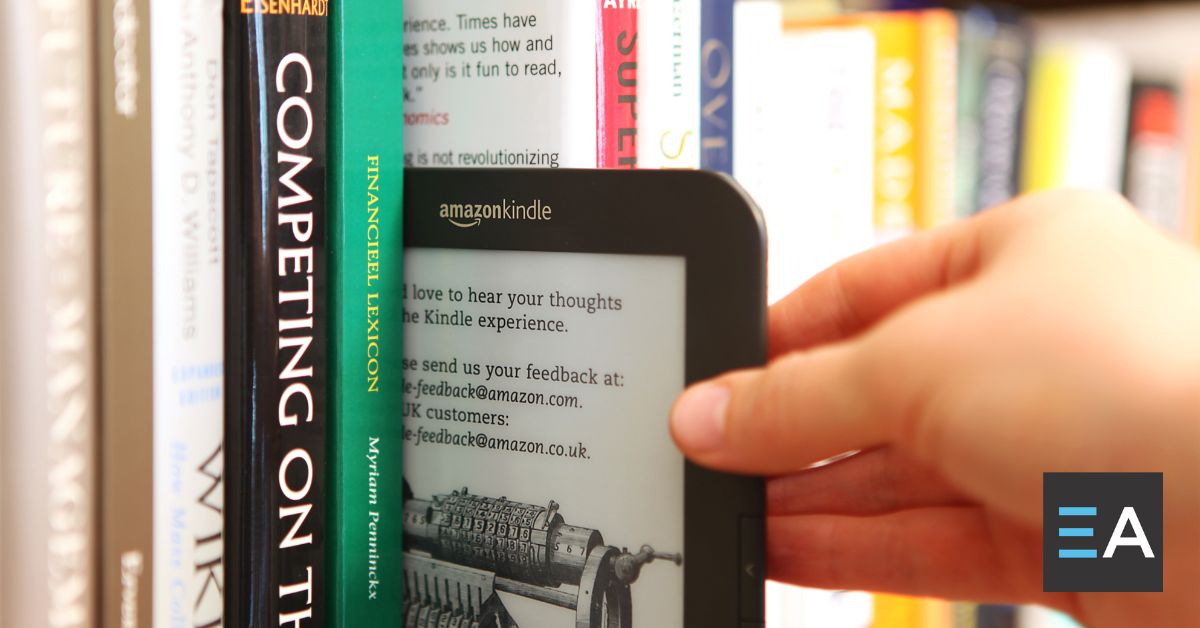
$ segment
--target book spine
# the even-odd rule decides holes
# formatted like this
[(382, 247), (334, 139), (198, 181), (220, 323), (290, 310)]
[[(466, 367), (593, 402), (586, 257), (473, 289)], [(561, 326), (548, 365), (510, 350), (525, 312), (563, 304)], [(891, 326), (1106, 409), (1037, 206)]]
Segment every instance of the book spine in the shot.
[(1067, 133), (1069, 113), (1069, 93), (1071, 81), (1071, 58), (1069, 52), (1061, 47), (1053, 46), (1039, 48), (1033, 55), (1030, 73), (1029, 90), (1024, 128), (1021, 164), (1021, 192), (1028, 193), (1051, 189), (1060, 185), (1066, 178), (1066, 164), (1068, 156)]
[(637, 33), (638, 14), (637, 3), (629, 0), (598, 0), (597, 9), (596, 66), (596, 100), (597, 168), (636, 168), (638, 164), (637, 131)]
[(977, 624), (978, 628), (1014, 628), (1018, 625), (1017, 620), (1017, 607), (1010, 605), (986, 604), (980, 604), (977, 608)]
[(972, 602), (955, 602), (953, 605), (953, 628), (978, 628), (978, 621), (977, 617), (979, 604)]
[(953, 12), (943, 9), (930, 9), (921, 12), (919, 41), (920, 51), (920, 90), (918, 94), (919, 120), (917, 128), (920, 150), (918, 159), (920, 196), (917, 205), (918, 226), (926, 230), (949, 222), (955, 217), (955, 145), (957, 93), (956, 86), (958, 41), (957, 36), (957, 20)]
[(917, 99), (921, 84), (918, 59), (919, 18), (910, 12), (866, 16), (864, 23), (875, 31), (877, 59), (876, 108), (875, 223), (878, 237), (884, 241), (912, 233), (916, 225), (918, 201), (921, 197), (918, 182), (918, 164), (919, 156), (917, 132), (919, 124)]
[(1133, 89), (1124, 191), (1127, 198), (1150, 222), (1175, 235), (1184, 236), (1185, 170), (1183, 141), (1179, 125), (1180, 118), (1177, 91), (1169, 85), (1139, 84)]
[(329, 184), (330, 265), (329, 354), (329, 458), (330, 498), (329, 509), (330, 623), (336, 626), (384, 626), (400, 617), (403, 609), (402, 524), (403, 423), (397, 409), (402, 403), (402, 185), (403, 175), (402, 74), (392, 58), (377, 51), (402, 49), (402, 5), (397, 2), (380, 4), (365, 0), (340, 0), (334, 4), (330, 19)]
[(150, 0), (108, 0), (99, 8), (99, 167), (101, 312), (101, 545), (101, 625), (151, 624), (154, 595), (153, 528), (154, 447), (152, 252), (152, 156), (151, 135)]
[(153, 591), (153, 626), (221, 626), (223, 575), (223, 308), (222, 169), (221, 0), (188, 0), (157, 5), (149, 16), (151, 58), (150, 78), (152, 172), (153, 338), (153, 554), (145, 597)]
[(989, 61), (989, 53), (996, 21), (989, 9), (981, 6), (973, 6), (958, 13), (957, 104), (955, 139), (955, 217), (966, 218), (975, 213), (980, 181), (983, 171), (981, 164), (981, 144), (985, 72)]
[(6, 194), (0, 217), (0, 278), (8, 295), (0, 303), (0, 344), (3, 348), (4, 375), (0, 387), (0, 627), (85, 628), (96, 625), (96, 422), (97, 401), (94, 174), (95, 84), (95, 5), (82, 0), (41, 0), (30, 2), (7, 2), (0, 6), (0, 78), (7, 89), (0, 110), (0, 139), (7, 150), (0, 157), (0, 187)]
[(1028, 92), (1030, 33), (1028, 28), (1015, 17), (998, 19), (988, 49), (987, 62), (983, 70), (983, 91), (979, 125), (979, 172), (976, 187), (975, 211), (980, 211), (1011, 200), (1018, 194), (1021, 146), (1026, 100)]
[(873, 616), (870, 628), (911, 628), (915, 626), (922, 626), (922, 602), (919, 598), (889, 594), (875, 594), (873, 600)]
[(734, 151), (734, 0), (701, 0), (700, 37), (700, 63), (701, 81), (700, 92), (701, 110), (700, 133), (701, 145), (700, 168), (733, 175)]
[(229, 0), (226, 5), (226, 307), (225, 625), (238, 627), (326, 625), (326, 353), (326, 175), (327, 3), (292, 3), (293, 13), (272, 13), (273, 3)]
[(638, 165), (642, 168), (699, 168), (701, 159), (701, 71), (700, 18), (701, 0), (670, 0), (653, 4), (643, 4), (638, 7), (637, 88)]

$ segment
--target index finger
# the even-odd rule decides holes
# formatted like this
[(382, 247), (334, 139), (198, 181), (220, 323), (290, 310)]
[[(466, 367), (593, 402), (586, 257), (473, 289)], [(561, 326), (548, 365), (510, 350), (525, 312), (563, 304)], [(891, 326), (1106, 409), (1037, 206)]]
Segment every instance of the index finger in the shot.
[(790, 352), (848, 339), (866, 330), (895, 310), (912, 301), (969, 279), (976, 274), (989, 254), (995, 238), (996, 223), (1006, 219), (1004, 210), (996, 209), (967, 220), (886, 244), (844, 260), (811, 279), (775, 305), (769, 311), (769, 355), (774, 358)]

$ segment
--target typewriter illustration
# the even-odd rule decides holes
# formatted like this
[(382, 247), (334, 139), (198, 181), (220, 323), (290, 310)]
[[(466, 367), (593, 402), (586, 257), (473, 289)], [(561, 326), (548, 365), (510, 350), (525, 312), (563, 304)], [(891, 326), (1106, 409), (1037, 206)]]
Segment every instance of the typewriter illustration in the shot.
[(598, 530), (566, 524), (554, 501), (542, 506), (468, 494), (467, 488), (427, 500), (413, 498), (405, 481), (404, 525), (406, 601), (404, 625), (408, 628), (519, 628), (519, 624), (509, 613), (496, 592), (509, 593), (575, 611), (575, 628), (632, 628), (631, 586), (638, 578), (643, 566), (657, 559), (682, 564), (680, 554), (663, 554), (644, 544), (636, 553), (606, 545)]

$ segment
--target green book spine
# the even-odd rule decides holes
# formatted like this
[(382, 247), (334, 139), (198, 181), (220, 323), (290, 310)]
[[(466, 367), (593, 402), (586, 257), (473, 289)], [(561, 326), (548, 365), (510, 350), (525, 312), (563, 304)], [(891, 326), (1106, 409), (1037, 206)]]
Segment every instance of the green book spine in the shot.
[(403, 598), (402, 529), (402, 279), (402, 208), (403, 140), (401, 53), (402, 49), (402, 3), (365, 0), (337, 0), (330, 2), (329, 91), (329, 257), (330, 263), (329, 478), (330, 494), (329, 603), (331, 626), (394, 626), (401, 618)]

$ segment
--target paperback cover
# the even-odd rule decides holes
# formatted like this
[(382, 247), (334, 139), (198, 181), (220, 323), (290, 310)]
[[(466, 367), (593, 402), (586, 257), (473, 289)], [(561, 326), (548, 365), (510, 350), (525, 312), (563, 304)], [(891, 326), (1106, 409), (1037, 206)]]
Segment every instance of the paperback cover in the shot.
[(404, 596), (402, 562), (402, 418), (397, 410), (402, 404), (402, 181), (403, 173), (402, 78), (393, 56), (379, 52), (402, 50), (401, 3), (376, 3), (369, 0), (338, 0), (330, 15), (329, 187), (330, 262), (329, 352), (329, 607), (332, 626), (385, 626), (401, 616)]
[(4, 375), (0, 384), (0, 627), (17, 628), (46, 626), (84, 628), (96, 625), (97, 585), (96, 415), (97, 407), (96, 259), (95, 174), (94, 5), (82, 0), (54, 2), (7, 2), (0, 4), (0, 79), (7, 90), (0, 102), (0, 187), (7, 194), (0, 215), (0, 277), (7, 294), (0, 302), (0, 334)]
[(280, 4), (231, 0), (226, 5), (226, 291), (226, 360), (225, 625), (243, 627), (324, 625), (328, 616), (325, 550), (327, 542), (326, 426), (327, 402), (326, 177), (327, 4), (321, 2)]
[(502, 3), (481, 3), (470, 0), (405, 0), (403, 67), (406, 139), (405, 165), (452, 167), (635, 167), (637, 163), (637, 3), (627, 0), (513, 0)]

